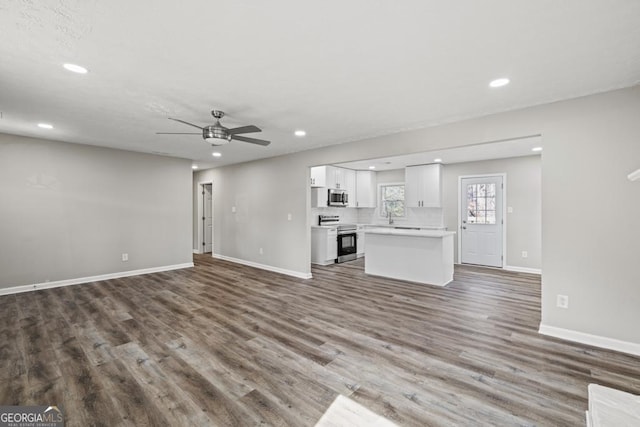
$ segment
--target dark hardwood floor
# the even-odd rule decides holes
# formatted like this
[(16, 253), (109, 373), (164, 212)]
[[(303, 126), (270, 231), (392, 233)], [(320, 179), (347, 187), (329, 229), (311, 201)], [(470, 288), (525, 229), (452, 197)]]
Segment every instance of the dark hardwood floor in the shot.
[(537, 334), (540, 317), (540, 282), (537, 276), (470, 267), (456, 267), (455, 282), (442, 288), (366, 276), (361, 261), (313, 269), (313, 280), (301, 280), (206, 257), (195, 255), (195, 268), (0, 297), (0, 405), (62, 405), (69, 426), (264, 425), (313, 426), (340, 393), (400, 425), (583, 425), (588, 383), (593, 382), (638, 394), (640, 390), (640, 358), (548, 338)]

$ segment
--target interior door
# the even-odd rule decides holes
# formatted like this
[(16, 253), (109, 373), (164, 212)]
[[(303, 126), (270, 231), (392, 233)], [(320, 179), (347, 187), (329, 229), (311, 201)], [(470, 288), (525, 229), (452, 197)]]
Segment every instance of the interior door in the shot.
[(461, 199), (460, 203), (461, 215), (460, 233), (461, 257), (460, 263), (464, 263), (496, 267), (503, 267), (503, 176), (466, 177), (461, 179)]
[(212, 251), (213, 214), (212, 209), (212, 184), (206, 184), (202, 186), (204, 195), (203, 200), (203, 247), (204, 253), (211, 253)]

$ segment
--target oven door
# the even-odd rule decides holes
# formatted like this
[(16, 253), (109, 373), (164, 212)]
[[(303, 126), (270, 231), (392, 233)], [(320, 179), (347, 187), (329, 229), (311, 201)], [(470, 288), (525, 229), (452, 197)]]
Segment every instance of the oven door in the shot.
[(357, 259), (357, 234), (354, 230), (354, 232), (339, 233), (337, 237), (338, 243), (337, 247), (338, 257), (336, 260), (338, 263)]

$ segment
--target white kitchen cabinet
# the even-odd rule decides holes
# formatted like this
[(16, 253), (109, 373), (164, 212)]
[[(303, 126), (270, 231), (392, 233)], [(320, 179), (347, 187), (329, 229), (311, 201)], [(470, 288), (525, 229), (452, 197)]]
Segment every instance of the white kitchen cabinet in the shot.
[(310, 175), (311, 179), (311, 187), (324, 187), (336, 189), (345, 189), (345, 175), (344, 173), (345, 169), (328, 165), (322, 166), (312, 167)]
[(372, 171), (356, 171), (356, 207), (363, 208), (375, 208), (377, 205), (376, 173)]
[(311, 262), (315, 264), (326, 265), (334, 263), (337, 257), (337, 227), (312, 227), (311, 240), (312, 244), (311, 253)]
[(315, 187), (311, 189), (311, 207), (314, 208), (323, 207), (327, 207), (328, 197), (328, 189), (325, 187)]
[[(344, 186), (340, 187), (347, 191), (348, 197), (348, 207), (357, 207), (357, 199), (356, 176), (356, 171), (349, 169), (343, 169), (341, 170)], [(341, 169), (340, 167), (335, 169)]]
[(333, 172), (333, 178), (332, 182), (334, 184), (329, 186), (337, 189), (346, 189), (344, 188), (345, 180), (345, 175), (344, 173), (345, 169), (337, 167), (329, 167), (328, 172), (330, 175), (332, 170)]
[(332, 168), (329, 166), (319, 166), (317, 167), (312, 167), (310, 170), (310, 181), (311, 187), (327, 187), (327, 168)]
[(365, 254), (365, 226), (360, 225), (358, 226), (357, 227), (356, 235), (357, 241), (357, 257), (360, 258), (364, 256)]
[(431, 207), (440, 208), (442, 205), (442, 165), (438, 164), (428, 164), (430, 165), (410, 166), (405, 168), (405, 205), (408, 207)]

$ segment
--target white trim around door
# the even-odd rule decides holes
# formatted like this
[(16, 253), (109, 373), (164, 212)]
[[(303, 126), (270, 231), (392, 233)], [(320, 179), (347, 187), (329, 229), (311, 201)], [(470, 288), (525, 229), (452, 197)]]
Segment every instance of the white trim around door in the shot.
[(461, 231), (463, 225), (461, 201), (462, 197), (462, 179), (477, 178), (500, 177), (502, 180), (502, 204), (501, 208), (502, 218), (502, 263), (501, 268), (505, 268), (507, 265), (507, 217), (506, 212), (507, 208), (507, 174), (502, 172), (500, 173), (465, 175), (458, 176), (457, 218), (457, 240), (458, 248), (457, 252), (458, 258), (458, 263), (462, 265), (462, 235)]
[[(204, 235), (204, 225), (202, 220), (204, 213), (204, 185), (211, 185), (211, 189), (213, 194), (213, 181), (204, 181), (202, 182), (198, 182), (197, 207), (197, 242), (196, 240), (197, 247), (194, 251), (194, 253), (201, 254), (205, 252), (203, 245)], [(210, 238), (212, 243), (212, 248), (211, 253), (213, 254), (214, 229), (215, 228), (211, 227), (211, 234)], [(210, 209), (213, 216), (214, 210), (214, 201), (212, 196)]]

